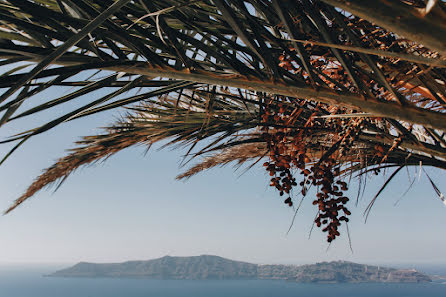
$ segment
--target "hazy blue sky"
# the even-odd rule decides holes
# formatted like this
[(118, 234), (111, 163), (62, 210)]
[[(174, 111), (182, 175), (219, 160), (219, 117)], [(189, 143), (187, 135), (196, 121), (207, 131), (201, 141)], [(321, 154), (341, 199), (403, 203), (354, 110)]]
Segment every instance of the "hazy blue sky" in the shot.
[[(392, 206), (409, 185), (407, 174), (402, 170), (377, 201), (367, 224), (364, 224), (363, 210), (385, 180), (381, 175), (369, 180), (366, 194), (357, 207), (350, 203), (353, 214), (350, 228), (354, 253), (349, 250), (346, 231), (328, 250), (322, 231), (314, 229), (311, 240), (308, 236), (316, 210), (311, 204), (313, 196), (307, 198), (290, 233), (286, 234), (294, 212), (283, 203), (276, 192), (269, 189), (267, 176), (262, 168), (257, 167), (240, 176), (241, 171), (235, 171), (230, 166), (205, 172), (185, 182), (175, 181), (182, 152), (154, 149), (144, 156), (144, 148), (133, 148), (118, 154), (103, 164), (77, 171), (54, 195), (51, 190), (41, 192), (11, 214), (0, 218), (0, 262), (67, 262), (88, 261), (103, 262), (153, 258), (165, 255), (188, 255), (211, 254), (260, 263), (308, 263), (317, 261), (342, 259), (369, 263), (386, 262), (446, 262), (446, 207), (439, 201), (424, 175), (397, 207)], [(92, 134), (96, 127), (112, 122), (111, 113), (63, 125), (50, 133), (32, 139), (0, 168), (0, 209), (4, 209), (23, 192), (32, 179), (64, 152), (78, 136)], [(45, 119), (48, 115), (44, 114), (38, 118), (2, 128), (1, 138)], [(446, 192), (446, 172), (427, 168), (433, 179)], [(351, 186), (351, 198), (356, 197), (355, 186)], [(0, 145), (0, 154), (4, 154), (8, 147)], [(410, 169), (412, 176), (416, 169)]]

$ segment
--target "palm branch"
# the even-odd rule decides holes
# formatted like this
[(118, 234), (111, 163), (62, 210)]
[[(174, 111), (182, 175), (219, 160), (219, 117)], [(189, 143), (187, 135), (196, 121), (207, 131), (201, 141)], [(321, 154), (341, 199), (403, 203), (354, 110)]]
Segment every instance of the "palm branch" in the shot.
[[(49, 0), (0, 0), (0, 59), (1, 66), (0, 87), (5, 90), (0, 96), (0, 125), (13, 125), (16, 120), (28, 117), (38, 117), (40, 112), (62, 107), (98, 90), (108, 90), (107, 94), (100, 97), (91, 96), (77, 108), (55, 116), (48, 122), (3, 140), (14, 145), (0, 164), (32, 137), (50, 130), (59, 125), (114, 108), (129, 108), (128, 116), (105, 130), (104, 134), (84, 137), (70, 153), (44, 172), (16, 202), (8, 212), (45, 186), (64, 179), (78, 167), (104, 159), (120, 150), (136, 144), (149, 145), (160, 140), (169, 140), (168, 145), (190, 145), (189, 157), (203, 156), (205, 160), (179, 177), (187, 177), (204, 169), (232, 162), (256, 162), (263, 158), (272, 160), (267, 167), (270, 173), (285, 166), (277, 155), (302, 154), (307, 167), (331, 166), (339, 178), (354, 172), (366, 172), (380, 168), (424, 164), (446, 169), (446, 84), (445, 3), (441, 1), (347, 1), (339, 0), (165, 1), (97, 0), (93, 1)], [(68, 94), (33, 105), (33, 100), (42, 92), (55, 87), (72, 87)], [(302, 138), (306, 151), (301, 154), (292, 142)], [(282, 193), (284, 185), (271, 182)], [(284, 132), (281, 144), (274, 137)], [(398, 22), (391, 21), (396, 12)]]

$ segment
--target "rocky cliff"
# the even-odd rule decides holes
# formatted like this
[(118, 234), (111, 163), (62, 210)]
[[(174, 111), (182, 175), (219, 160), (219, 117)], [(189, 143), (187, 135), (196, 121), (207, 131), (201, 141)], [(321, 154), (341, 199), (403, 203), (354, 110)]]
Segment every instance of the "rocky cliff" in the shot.
[(430, 282), (431, 280), (428, 276), (413, 270), (400, 270), (375, 266), (365, 265), (342, 261), (317, 263), (312, 265), (295, 266), (291, 265), (260, 265), (226, 259), (218, 256), (204, 255), (192, 257), (173, 257), (167, 256), (157, 259), (145, 261), (131, 261), (122, 263), (100, 264), (81, 262), (69, 268), (55, 272), (49, 276), (64, 277), (121, 277), (167, 279), (278, 279), (309, 283), (333, 283), (356, 282)]

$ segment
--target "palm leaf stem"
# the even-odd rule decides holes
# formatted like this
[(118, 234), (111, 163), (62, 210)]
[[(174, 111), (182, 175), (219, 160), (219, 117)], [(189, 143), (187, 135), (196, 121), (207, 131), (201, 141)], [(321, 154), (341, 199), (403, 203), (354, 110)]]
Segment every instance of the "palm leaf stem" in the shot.
[(401, 1), (395, 1), (377, 0), (373, 1), (353, 0), (320, 0), (326, 3), (345, 10), (353, 14), (378, 25), (390, 31), (424, 45), (446, 56), (446, 32), (445, 19), (441, 17), (421, 16), (417, 10), (406, 5)]

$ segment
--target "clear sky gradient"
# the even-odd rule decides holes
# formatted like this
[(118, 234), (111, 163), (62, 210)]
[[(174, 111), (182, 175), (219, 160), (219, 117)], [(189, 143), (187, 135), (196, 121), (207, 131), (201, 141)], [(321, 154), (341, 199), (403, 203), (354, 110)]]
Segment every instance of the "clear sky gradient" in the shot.
[[(292, 230), (286, 235), (294, 211), (286, 206), (276, 192), (268, 188), (268, 177), (260, 165), (241, 175), (243, 170), (236, 171), (230, 166), (207, 171), (185, 182), (175, 180), (183, 152), (152, 149), (146, 156), (144, 147), (125, 150), (109, 159), (106, 163), (80, 170), (70, 177), (58, 191), (44, 190), (9, 215), (0, 217), (0, 262), (21, 263), (37, 262), (68, 263), (81, 261), (108, 262), (154, 258), (166, 255), (190, 255), (211, 254), (258, 263), (310, 263), (319, 261), (340, 259), (371, 263), (446, 263), (446, 208), (438, 198), (424, 175), (416, 181), (411, 191), (394, 207), (395, 202), (408, 187), (409, 181), (406, 171), (402, 170), (378, 199), (366, 225), (364, 224), (363, 211), (385, 180), (382, 175), (369, 180), (366, 193), (357, 208), (352, 201), (349, 206), (353, 213), (350, 228), (354, 253), (350, 251), (346, 232), (328, 248), (324, 235), (317, 227), (309, 240), (308, 236), (316, 210), (311, 204), (313, 196), (308, 196), (298, 214)], [(66, 124), (50, 132), (32, 139), (0, 168), (0, 209), (4, 209), (21, 194), (42, 169), (48, 167), (81, 135), (88, 135), (99, 131), (95, 128), (111, 122), (117, 111)], [(48, 119), (49, 114), (44, 114), (37, 118), (3, 127), (0, 136), (4, 137)], [(446, 191), (446, 172), (429, 168), (425, 168), (442, 190)], [(350, 196), (354, 201), (356, 195), (356, 187), (352, 181)], [(2, 144), (0, 152), (3, 156), (9, 147)], [(410, 168), (411, 177), (416, 174), (417, 168)]]

